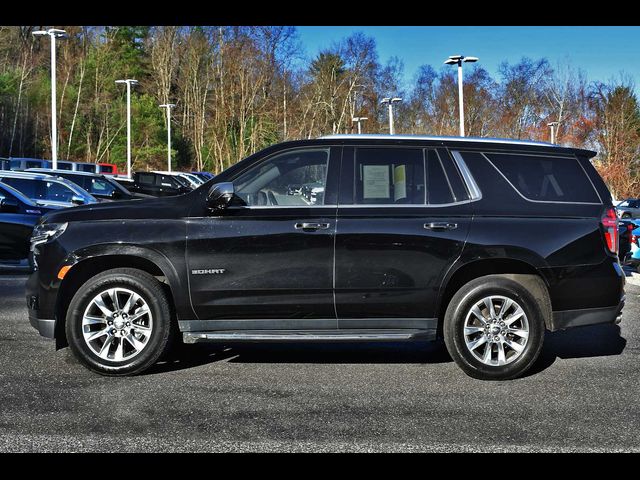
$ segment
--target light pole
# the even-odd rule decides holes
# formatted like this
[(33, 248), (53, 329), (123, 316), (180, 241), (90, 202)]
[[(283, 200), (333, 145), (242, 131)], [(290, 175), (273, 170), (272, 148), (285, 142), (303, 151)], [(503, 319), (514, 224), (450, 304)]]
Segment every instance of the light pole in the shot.
[(51, 42), (51, 92), (52, 114), (51, 126), (52, 126), (51, 146), (52, 154), (52, 168), (57, 170), (57, 116), (56, 93), (56, 38), (66, 38), (67, 34), (64, 30), (51, 28), (53, 29), (43, 30), (31, 32), (35, 36), (42, 36), (49, 35)]
[(358, 134), (361, 134), (361, 122), (368, 120), (368, 117), (353, 117), (352, 120), (352, 122), (357, 122)]
[(396, 97), (390, 98), (392, 97), (386, 97), (381, 100), (380, 104), (388, 104), (389, 126), (389, 130), (391, 135), (395, 134), (394, 133), (393, 109), (393, 103), (396, 103), (402, 101), (402, 98)]
[(459, 100), (459, 112), (460, 132), (460, 136), (465, 137), (464, 120), (463, 97), (463, 85), (462, 62), (474, 62), (478, 61), (478, 57), (467, 57), (460, 55), (455, 55), (450, 57), (443, 63), (445, 64), (452, 65), (457, 64), (458, 68), (458, 78)]
[(550, 142), (553, 144), (557, 143), (556, 142), (556, 130), (559, 124), (559, 122), (555, 121), (556, 122), (551, 122), (547, 124), (550, 128), (551, 138)]
[(171, 108), (175, 108), (175, 104), (162, 104), (158, 106), (161, 108), (166, 108), (167, 118), (167, 122), (168, 134), (167, 138), (168, 144), (168, 171), (171, 172), (171, 112), (170, 114)]
[(127, 85), (127, 176), (130, 180), (132, 178), (131, 171), (131, 104), (130, 100), (131, 92), (131, 86), (140, 83), (136, 80), (132, 79), (124, 79), (122, 80), (116, 80), (115, 83)]

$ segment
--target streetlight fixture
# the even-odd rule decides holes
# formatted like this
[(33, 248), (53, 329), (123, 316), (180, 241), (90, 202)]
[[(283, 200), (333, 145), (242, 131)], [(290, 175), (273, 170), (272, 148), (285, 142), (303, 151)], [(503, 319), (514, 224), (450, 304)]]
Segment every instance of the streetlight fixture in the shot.
[(394, 133), (393, 109), (393, 103), (397, 103), (402, 101), (402, 98), (398, 97), (386, 97), (381, 100), (380, 104), (388, 104), (389, 126), (389, 131), (392, 136)]
[(131, 101), (130, 103), (131, 87), (133, 85), (137, 85), (139, 82), (133, 79), (124, 79), (120, 80), (116, 80), (115, 83), (120, 84), (127, 84), (127, 176), (130, 180), (132, 178), (131, 171)]
[(465, 62), (477, 62), (479, 59), (476, 57), (466, 57), (462, 55), (452, 55), (443, 63), (449, 65), (458, 65), (458, 77), (459, 99), (459, 112), (460, 132), (460, 136), (465, 137), (464, 122), (463, 95), (463, 86), (462, 63)]
[(56, 93), (56, 38), (67, 38), (68, 36), (65, 30), (52, 28), (47, 30), (38, 30), (31, 33), (35, 36), (42, 36), (49, 35), (51, 42), (51, 93), (52, 115), (51, 123), (52, 129), (51, 143), (52, 165), (52, 169), (57, 169), (57, 116)]
[(361, 122), (368, 120), (368, 117), (353, 117), (352, 120), (352, 122), (357, 122), (358, 134), (361, 134)]
[(556, 136), (557, 128), (559, 124), (560, 123), (556, 121), (546, 124), (550, 127), (551, 139), (551, 143), (554, 144), (556, 143)]
[(168, 171), (171, 172), (171, 112), (170, 114), (171, 108), (175, 108), (175, 104), (162, 104), (158, 106), (161, 108), (166, 108), (168, 133), (167, 137), (168, 147), (167, 154), (168, 152)]

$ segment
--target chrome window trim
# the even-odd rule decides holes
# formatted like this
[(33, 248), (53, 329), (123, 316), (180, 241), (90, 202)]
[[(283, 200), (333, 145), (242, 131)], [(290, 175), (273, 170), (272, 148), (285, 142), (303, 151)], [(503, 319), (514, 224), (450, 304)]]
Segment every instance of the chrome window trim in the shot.
[(227, 210), (232, 209), (236, 210), (241, 209), (296, 209), (319, 208), (336, 208), (339, 206), (336, 204), (332, 204), (330, 205), (276, 205), (272, 205), (236, 206), (231, 206), (227, 207)]
[[(513, 189), (520, 197), (529, 202), (534, 203), (559, 204), (582, 205), (603, 205), (602, 199), (590, 178), (578, 160), (575, 156), (555, 156), (551, 158), (561, 158), (574, 160), (578, 164), (588, 180), (600, 201), (599, 203), (595, 202), (562, 201), (538, 200), (531, 199), (523, 195), (503, 173), (489, 158), (484, 152), (479, 152)], [(513, 155), (513, 152), (488, 152), (491, 154)], [(546, 156), (537, 154), (522, 154), (522, 155), (545, 158), (550, 158)], [(517, 155), (521, 154), (515, 153)]]
[(454, 160), (459, 169), (463, 179), (463, 183), (465, 184), (470, 196), (470, 200), (474, 201), (482, 199), (482, 193), (480, 189), (468, 168), (462, 156), (459, 151), (450, 150)]
[(345, 208), (362, 208), (366, 209), (371, 208), (381, 208), (379, 207), (388, 208), (431, 208), (448, 207), (453, 206), (462, 205), (474, 202), (478, 200), (465, 200), (457, 202), (442, 204), (362, 204), (354, 205), (352, 204), (338, 205), (338, 209)]

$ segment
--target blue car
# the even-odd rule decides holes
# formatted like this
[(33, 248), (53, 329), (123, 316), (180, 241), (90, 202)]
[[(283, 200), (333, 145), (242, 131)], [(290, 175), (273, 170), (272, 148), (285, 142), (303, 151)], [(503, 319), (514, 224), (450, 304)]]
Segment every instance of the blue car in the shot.
[(211, 174), (213, 173), (202, 171), (204, 172), (198, 172), (192, 171), (191, 174), (193, 174), (199, 177), (205, 181), (205, 182), (213, 178), (214, 178), (214, 174)]
[[(628, 222), (633, 226), (627, 228), (631, 229), (629, 237), (629, 251), (624, 256), (623, 265), (630, 266), (640, 273), (640, 221), (635, 221), (633, 222)], [(620, 247), (622, 251), (623, 246), (622, 235), (620, 238)]]
[(632, 231), (631, 242), (631, 250), (624, 263), (634, 268), (640, 273), (640, 227), (638, 227)]
[(47, 206), (39, 205), (14, 188), (0, 181), (0, 270), (12, 269), (23, 270), (28, 270), (29, 266), (28, 258), (30, 237), (33, 228), (43, 214), (53, 210), (64, 208), (60, 206)]

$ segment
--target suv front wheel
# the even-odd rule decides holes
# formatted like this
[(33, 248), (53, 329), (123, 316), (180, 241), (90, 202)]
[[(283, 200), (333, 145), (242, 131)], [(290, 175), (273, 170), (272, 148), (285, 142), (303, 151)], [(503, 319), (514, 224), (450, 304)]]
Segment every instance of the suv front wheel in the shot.
[(532, 366), (541, 351), (545, 330), (543, 308), (528, 289), (520, 283), (502, 275), (490, 275), (473, 280), (462, 287), (452, 298), (447, 309), (444, 321), (444, 338), (448, 351), (458, 366), (471, 377), (486, 380), (500, 380), (511, 379), (519, 376)]
[(79, 288), (70, 303), (66, 319), (66, 335), (74, 355), (84, 364), (98, 373), (109, 375), (132, 375), (140, 373), (150, 367), (168, 350), (172, 335), (171, 312), (167, 298), (159, 281), (150, 274), (136, 269), (118, 268), (100, 273)]

